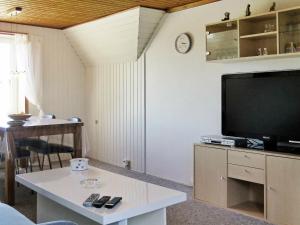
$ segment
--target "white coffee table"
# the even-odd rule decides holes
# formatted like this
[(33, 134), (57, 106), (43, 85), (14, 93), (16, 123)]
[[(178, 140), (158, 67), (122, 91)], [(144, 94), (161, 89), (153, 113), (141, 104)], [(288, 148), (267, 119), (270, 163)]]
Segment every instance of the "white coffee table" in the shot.
[[(16, 181), (37, 192), (37, 222), (39, 223), (62, 219), (66, 220), (70, 220), (81, 225), (96, 225), (103, 224), (126, 225), (166, 225), (166, 207), (185, 201), (187, 197), (185, 193), (169, 189), (113, 173), (90, 166), (88, 170), (80, 172), (71, 171), (70, 167), (18, 175), (16, 177)], [(83, 207), (82, 204), (91, 193), (99, 193), (102, 197), (103, 195), (122, 197), (122, 202), (113, 209), (99, 208), (101, 209)], [(100, 185), (95, 188), (87, 188), (80, 184), (80, 181), (87, 178), (100, 178)]]

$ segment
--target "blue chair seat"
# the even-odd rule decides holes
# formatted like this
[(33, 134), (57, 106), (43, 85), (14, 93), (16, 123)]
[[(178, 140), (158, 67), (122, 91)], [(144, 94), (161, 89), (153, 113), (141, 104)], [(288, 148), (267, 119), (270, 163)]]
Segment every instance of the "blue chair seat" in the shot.
[(34, 225), (34, 223), (32, 222), (13, 208), (7, 205), (0, 203), (0, 225)]
[(25, 147), (23, 148), (27, 147), (27, 139), (17, 139), (19, 140), (15, 140), (15, 144), (17, 148), (22, 148)]
[(59, 144), (49, 143), (48, 146), (48, 151), (51, 153), (72, 153), (74, 152), (74, 148), (72, 147)]
[(16, 147), (24, 148), (28, 148), (26, 147), (35, 149), (38, 148), (46, 148), (47, 146), (47, 142), (43, 140), (35, 138), (27, 138), (18, 140), (15, 141)]
[[(1, 203), (0, 204), (0, 225), (35, 225), (35, 224), (19, 212), (13, 208), (5, 204)], [(57, 221), (55, 222), (51, 222), (40, 224), (41, 225), (76, 225), (75, 223), (66, 221)]]
[(26, 158), (30, 157), (30, 151), (19, 148), (16, 148), (16, 158)]

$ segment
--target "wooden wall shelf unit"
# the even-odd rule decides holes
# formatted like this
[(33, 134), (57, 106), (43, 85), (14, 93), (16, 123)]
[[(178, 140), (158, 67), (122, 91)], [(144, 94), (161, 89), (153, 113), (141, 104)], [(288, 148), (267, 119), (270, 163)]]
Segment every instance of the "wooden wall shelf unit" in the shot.
[(295, 7), (293, 8), (265, 13), (217, 23), (206, 25), (206, 60), (209, 62), (224, 62), (246, 61), (262, 59), (269, 59), (291, 57), (296, 57), (300, 56), (300, 7)]
[(215, 145), (195, 144), (194, 149), (194, 198), (201, 201), (207, 202), (220, 207), (229, 209), (250, 216), (267, 221), (273, 224), (282, 225), (300, 225), (300, 216), (299, 212), (300, 204), (300, 178), (299, 174), (300, 168), (300, 156), (268, 151), (254, 150), (239, 148), (233, 148)]

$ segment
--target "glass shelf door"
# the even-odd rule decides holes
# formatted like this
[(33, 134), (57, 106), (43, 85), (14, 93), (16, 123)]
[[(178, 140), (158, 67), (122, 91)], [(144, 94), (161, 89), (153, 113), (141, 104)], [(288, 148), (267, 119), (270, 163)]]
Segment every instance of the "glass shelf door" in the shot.
[(223, 23), (212, 25), (207, 26), (206, 31), (206, 36), (207, 50), (206, 55), (207, 61), (218, 60), (222, 60), (229, 59), (238, 58), (238, 40), (237, 21), (228, 21)]
[(287, 11), (279, 12), (279, 46), (280, 54), (299, 53), (300, 55), (300, 9), (294, 9), (296, 10), (291, 10)]

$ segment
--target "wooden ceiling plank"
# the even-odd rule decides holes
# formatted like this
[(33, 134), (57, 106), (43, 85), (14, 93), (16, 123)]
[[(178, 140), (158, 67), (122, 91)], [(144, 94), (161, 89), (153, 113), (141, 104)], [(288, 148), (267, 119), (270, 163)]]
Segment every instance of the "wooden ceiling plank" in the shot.
[[(218, 0), (201, 0), (203, 1), (195, 0), (83, 0), (9, 0), (0, 0), (0, 22), (7, 22), (30, 25), (61, 29), (84, 23), (104, 17), (120, 12), (139, 6), (157, 9), (165, 10), (169, 9), (169, 12), (177, 11), (217, 1)], [(5, 15), (6, 10), (19, 6), (23, 8), (23, 13), (15, 17), (10, 17)]]
[(168, 12), (171, 13), (180, 11), (185, 10), (191, 8), (192, 8), (204, 5), (220, 1), (222, 0), (202, 0), (200, 1), (196, 1), (198, 2), (191, 3), (181, 6), (175, 7), (168, 9)]

